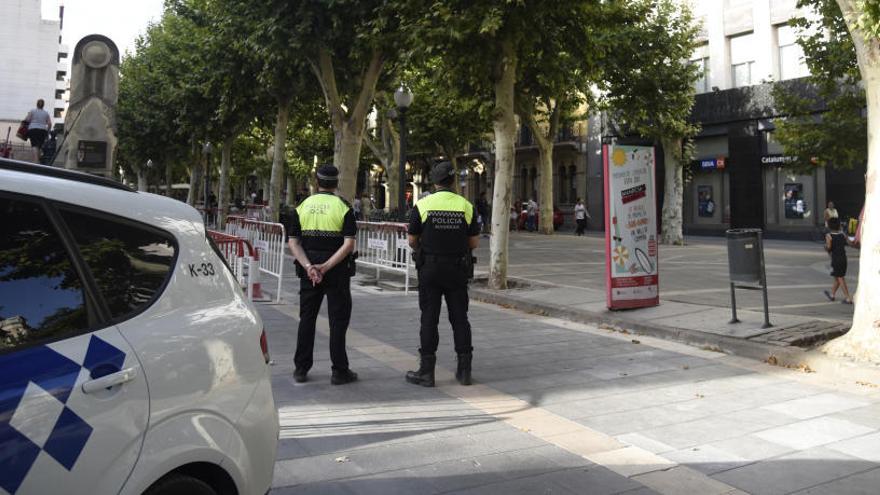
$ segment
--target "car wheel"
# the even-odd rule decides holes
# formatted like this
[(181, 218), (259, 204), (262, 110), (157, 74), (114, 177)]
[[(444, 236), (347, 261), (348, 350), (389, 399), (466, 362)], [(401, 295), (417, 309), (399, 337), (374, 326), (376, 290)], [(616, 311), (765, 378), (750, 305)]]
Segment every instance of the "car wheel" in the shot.
[(147, 490), (143, 495), (216, 495), (216, 493), (210, 485), (199, 479), (193, 477), (180, 474), (171, 474), (160, 480)]

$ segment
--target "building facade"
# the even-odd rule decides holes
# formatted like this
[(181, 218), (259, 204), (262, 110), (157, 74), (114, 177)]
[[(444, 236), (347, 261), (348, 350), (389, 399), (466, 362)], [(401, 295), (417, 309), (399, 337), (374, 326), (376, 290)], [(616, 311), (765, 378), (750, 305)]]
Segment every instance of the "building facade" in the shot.
[(61, 31), (63, 23), (63, 6), (59, 11), (57, 19), (43, 19), (41, 0), (0, 0), (0, 79), (0, 143), (5, 143), (8, 133), (15, 151), (24, 148), (26, 144), (14, 137), (20, 122), (39, 99), (45, 100), (45, 109), (53, 118), (53, 122), (62, 122), (65, 105), (68, 48), (61, 41)]
[(701, 124), (703, 130), (696, 138), (696, 161), (691, 164), (692, 179), (686, 187), (684, 202), (685, 232), (694, 234), (723, 232), (726, 228), (749, 227), (763, 228), (772, 235), (789, 237), (809, 234), (824, 224), (824, 211), (827, 201), (834, 201), (842, 216), (858, 216), (864, 196), (864, 171), (817, 167), (810, 173), (798, 173), (788, 166), (793, 158), (785, 156), (782, 146), (774, 139), (775, 122), (779, 117), (772, 98), (772, 84), (784, 84), (787, 91), (806, 92), (810, 89), (802, 78), (809, 75), (795, 32), (788, 24), (790, 19), (811, 14), (796, 9), (796, 0), (691, 0), (694, 12), (702, 22), (701, 43), (691, 59), (704, 73), (698, 82), (693, 120)]

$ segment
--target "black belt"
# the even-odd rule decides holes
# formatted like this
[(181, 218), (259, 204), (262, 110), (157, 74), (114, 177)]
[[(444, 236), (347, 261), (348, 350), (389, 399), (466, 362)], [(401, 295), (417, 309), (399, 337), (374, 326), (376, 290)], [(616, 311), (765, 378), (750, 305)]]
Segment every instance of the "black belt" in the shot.
[(430, 254), (426, 253), (422, 256), (424, 256), (425, 261), (430, 261), (435, 263), (452, 262), (456, 262), (462, 260), (466, 255), (465, 253), (451, 254)]

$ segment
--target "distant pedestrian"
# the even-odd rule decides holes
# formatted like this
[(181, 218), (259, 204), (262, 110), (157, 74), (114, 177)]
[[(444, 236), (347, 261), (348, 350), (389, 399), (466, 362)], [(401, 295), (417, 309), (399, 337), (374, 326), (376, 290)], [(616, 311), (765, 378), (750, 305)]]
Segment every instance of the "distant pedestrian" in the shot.
[(519, 214), (517, 210), (516, 206), (511, 206), (510, 211), (510, 223), (509, 230), (514, 231), (518, 230), (518, 224)]
[(490, 219), (489, 214), (490, 207), (486, 195), (485, 191), (480, 194), (479, 199), (477, 203), (477, 209), (480, 220), (481, 226), (481, 232), (485, 233), (489, 232)]
[(830, 232), (826, 234), (825, 250), (830, 254), (832, 271), (830, 276), (834, 277), (834, 281), (831, 292), (824, 291), (825, 296), (831, 301), (835, 301), (835, 299), (838, 288), (842, 288), (845, 298), (843, 304), (852, 304), (852, 299), (845, 280), (847, 269), (847, 261), (846, 248), (848, 241), (846, 234), (842, 232), (839, 218), (831, 218), (828, 222)]
[(28, 124), (28, 129), (27, 136), (33, 151), (33, 163), (39, 163), (40, 161), (42, 148), (48, 136), (49, 130), (52, 126), (50, 115), (44, 109), (45, 102), (42, 98), (36, 101), (36, 108), (29, 111), (25, 119)]
[(839, 218), (839, 214), (833, 202), (829, 201), (826, 208), (824, 212), (824, 223), (827, 230), (829, 227), (829, 220), (833, 218), (837, 219)]
[(581, 198), (578, 198), (574, 210), (575, 217), (577, 225), (576, 236), (583, 236), (584, 234), (588, 218), (591, 218), (588, 211), (585, 206)]
[(534, 198), (530, 198), (527, 204), (527, 209), (526, 207), (527, 215), (527, 223), (526, 227), (529, 232), (534, 232), (537, 228), (537, 219), (538, 205)]
[(355, 197), (352, 205), (354, 213), (355, 218), (358, 222), (362, 220), (362, 201), (360, 197)]

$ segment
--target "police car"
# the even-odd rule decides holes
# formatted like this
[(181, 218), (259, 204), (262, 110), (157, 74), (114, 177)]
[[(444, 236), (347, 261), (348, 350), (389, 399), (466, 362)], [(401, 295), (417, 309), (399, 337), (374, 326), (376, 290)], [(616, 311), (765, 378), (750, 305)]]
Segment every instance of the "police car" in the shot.
[(0, 494), (265, 494), (270, 488), (278, 435), (278, 419), (270, 386), (267, 345), (260, 318), (245, 298), (210, 240), (196, 209), (162, 196), (135, 192), (111, 180), (66, 170), (0, 159)]

